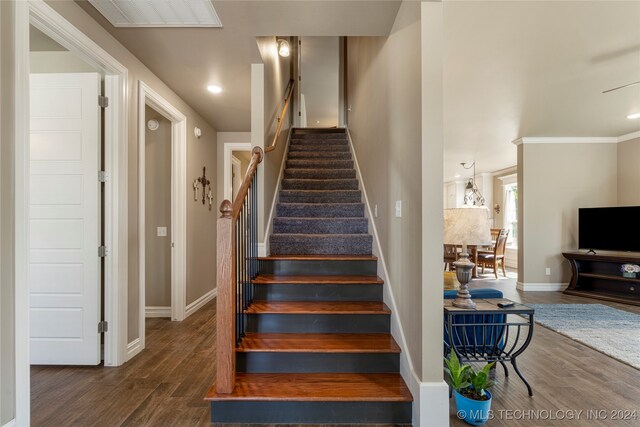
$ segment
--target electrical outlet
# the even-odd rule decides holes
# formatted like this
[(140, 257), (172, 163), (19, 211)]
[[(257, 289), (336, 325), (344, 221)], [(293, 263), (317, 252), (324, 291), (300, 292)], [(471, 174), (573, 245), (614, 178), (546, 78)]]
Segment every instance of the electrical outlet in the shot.
[(551, 272), (551, 270), (548, 266), (545, 270), (545, 274), (548, 276), (550, 276)]
[(402, 217), (402, 202), (401, 200), (397, 200), (395, 203), (395, 217), (400, 218)]
[(377, 218), (378, 218), (378, 205), (376, 205), (378, 204), (374, 205), (374, 217)]
[(157, 236), (160, 237), (166, 237), (167, 235), (167, 227), (157, 227)]

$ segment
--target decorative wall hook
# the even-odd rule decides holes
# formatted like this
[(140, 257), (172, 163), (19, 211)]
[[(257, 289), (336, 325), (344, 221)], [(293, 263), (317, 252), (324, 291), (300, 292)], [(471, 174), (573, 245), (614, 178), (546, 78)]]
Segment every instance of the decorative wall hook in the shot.
[(210, 183), (211, 184), (210, 180), (206, 176), (206, 167), (203, 167), (203, 172), (202, 176), (197, 178), (193, 181), (194, 201), (198, 201), (198, 194), (200, 186), (202, 189), (202, 202), (203, 206), (208, 198), (209, 204), (209, 209), (210, 211), (213, 203), (213, 197)]

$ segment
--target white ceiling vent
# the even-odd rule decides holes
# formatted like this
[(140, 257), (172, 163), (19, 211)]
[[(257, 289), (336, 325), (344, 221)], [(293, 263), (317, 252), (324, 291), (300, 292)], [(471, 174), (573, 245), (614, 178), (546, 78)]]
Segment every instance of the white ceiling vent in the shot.
[(114, 27), (222, 27), (222, 24), (210, 0), (88, 0)]

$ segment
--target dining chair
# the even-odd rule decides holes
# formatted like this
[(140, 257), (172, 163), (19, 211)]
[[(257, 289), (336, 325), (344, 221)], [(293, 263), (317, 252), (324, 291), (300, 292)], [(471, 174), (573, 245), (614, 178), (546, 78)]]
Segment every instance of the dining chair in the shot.
[(509, 232), (509, 229), (501, 229), (498, 234), (492, 251), (478, 251), (478, 263), (482, 268), (482, 273), (484, 273), (485, 266), (493, 269), (496, 280), (498, 277), (498, 265), (501, 264), (503, 274), (506, 278), (505, 264), (504, 260), (507, 240)]
[(444, 244), (444, 253), (443, 257), (444, 267), (444, 271), (453, 271), (453, 262), (457, 261), (458, 257), (457, 245), (449, 244)]

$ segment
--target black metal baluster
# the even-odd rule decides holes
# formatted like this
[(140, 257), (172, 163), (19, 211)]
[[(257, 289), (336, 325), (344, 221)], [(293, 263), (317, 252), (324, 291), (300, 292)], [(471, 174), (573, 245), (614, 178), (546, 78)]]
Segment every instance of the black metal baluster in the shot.
[(240, 341), (241, 319), (241, 305), (240, 301), (241, 297), (241, 289), (239, 285), (239, 261), (240, 257), (239, 250), (239, 244), (240, 222), (239, 217), (236, 221), (235, 239), (236, 243), (235, 248), (235, 274), (236, 298), (236, 342), (238, 345)]

